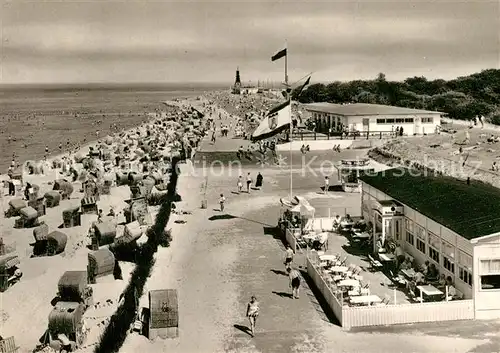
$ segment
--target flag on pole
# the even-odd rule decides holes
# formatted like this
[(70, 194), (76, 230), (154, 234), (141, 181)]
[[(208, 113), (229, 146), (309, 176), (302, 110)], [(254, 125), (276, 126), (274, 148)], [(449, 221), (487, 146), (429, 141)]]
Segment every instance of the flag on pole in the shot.
[(306, 86), (310, 83), (310, 80), (311, 76), (309, 76), (305, 82), (299, 87), (298, 88), (297, 92), (295, 97), (299, 97), (302, 92)]
[(275, 54), (272, 56), (271, 60), (274, 61), (278, 60), (286, 56), (287, 54), (287, 48), (285, 48), (279, 51)]
[(289, 127), (291, 122), (291, 104), (290, 100), (288, 100), (272, 108), (266, 115), (254, 132), (251, 137), (252, 141), (256, 141), (265, 139), (274, 136), (283, 131)]

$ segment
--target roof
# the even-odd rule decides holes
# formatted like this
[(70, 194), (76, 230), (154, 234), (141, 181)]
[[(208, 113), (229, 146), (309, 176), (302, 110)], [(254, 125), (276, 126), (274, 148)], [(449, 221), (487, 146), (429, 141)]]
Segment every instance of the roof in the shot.
[(360, 177), (362, 181), (388, 195), (398, 201), (411, 208), (469, 240), (500, 232), (500, 189), (477, 181), (472, 181), (469, 186), (465, 181), (450, 177), (434, 176), (430, 172), (425, 175), (423, 171), (410, 170), (405, 168), (394, 168), (377, 173)]
[(320, 112), (328, 113), (345, 116), (361, 116), (384, 115), (416, 115), (423, 114), (427, 115), (432, 114), (444, 114), (440, 112), (400, 107), (386, 105), (362, 103), (346, 104), (336, 104), (324, 102), (316, 103), (306, 104), (306, 110)]

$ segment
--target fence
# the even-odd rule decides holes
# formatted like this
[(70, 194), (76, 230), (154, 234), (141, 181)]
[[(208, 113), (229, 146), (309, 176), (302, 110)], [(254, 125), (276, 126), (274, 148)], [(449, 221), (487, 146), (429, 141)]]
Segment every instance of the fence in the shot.
[(435, 302), (395, 305), (355, 307), (344, 307), (342, 311), (342, 327), (346, 328), (372, 326), (403, 324), (443, 321), (470, 320), (474, 319), (474, 312), (473, 299), (465, 300)]
[(339, 132), (335, 132), (331, 133), (327, 131), (328, 132), (323, 133), (314, 131), (304, 130), (302, 131), (292, 132), (292, 139), (304, 141), (305, 140), (344, 140), (379, 139), (385, 139), (397, 137), (395, 131), (389, 131), (367, 132), (350, 132), (343, 134)]
[(297, 252), (297, 239), (294, 234), (298, 230), (300, 233), (300, 229), (296, 228), (286, 228), (285, 233), (285, 237), (287, 242), (290, 246), (294, 252)]
[(395, 305), (353, 307), (342, 305), (343, 299), (338, 297), (325, 280), (317, 267), (317, 261), (312, 260), (308, 253), (306, 260), (307, 264), (307, 273), (331, 310), (339, 321), (342, 327), (348, 329), (356, 327), (391, 325), (442, 321), (471, 320), (475, 318), (473, 300), (466, 300), (435, 302)]
[(317, 201), (315, 200), (311, 200), (311, 204), (315, 209), (315, 218), (331, 218), (333, 219), (336, 215), (340, 215), (341, 217), (345, 216), (349, 214), (352, 217), (356, 217), (361, 216), (361, 206), (343, 207), (329, 207), (326, 203), (334, 204), (336, 199), (330, 199), (324, 198)]

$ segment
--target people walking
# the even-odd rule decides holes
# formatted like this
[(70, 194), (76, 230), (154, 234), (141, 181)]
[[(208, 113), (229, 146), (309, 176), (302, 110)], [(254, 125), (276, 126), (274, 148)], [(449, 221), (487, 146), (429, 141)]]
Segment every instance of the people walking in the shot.
[(250, 173), (251, 172), (248, 172), (247, 177), (246, 184), (247, 182), (247, 193), (250, 193), (250, 187), (252, 183), (252, 179)]
[(291, 267), (292, 261), (293, 263), (294, 252), (291, 248), (290, 245), (287, 245), (285, 252), (285, 261), (284, 259), (285, 270), (288, 271)]
[(330, 181), (328, 176), (325, 176), (324, 185), (324, 193), (327, 194), (329, 190)]
[(292, 297), (296, 299), (300, 298), (299, 297), (299, 291), (301, 282), (300, 278), (300, 274), (297, 270), (289, 268), (287, 268), (287, 272), (289, 276), (290, 284), (289, 284), (292, 289)]
[(259, 304), (256, 297), (252, 296), (249, 303), (248, 302), (246, 316), (248, 317), (250, 325), (250, 331), (253, 338), (255, 333), (256, 320), (259, 314), (260, 308), (259, 309)]
[(219, 201), (220, 207), (220, 211), (223, 212), (224, 210), (225, 203), (226, 199), (222, 193), (221, 192)]
[(241, 174), (238, 178), (237, 185), (238, 189), (238, 193), (241, 193), (242, 192), (243, 184), (242, 177)]
[(261, 188), (263, 183), (263, 177), (261, 173), (259, 172), (256, 178), (256, 180), (255, 187), (257, 188)]

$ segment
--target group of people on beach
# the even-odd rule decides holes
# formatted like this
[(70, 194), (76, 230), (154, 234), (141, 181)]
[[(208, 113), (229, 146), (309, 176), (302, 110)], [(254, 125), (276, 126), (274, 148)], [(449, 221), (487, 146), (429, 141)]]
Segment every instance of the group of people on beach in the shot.
[[(248, 172), (246, 178), (245, 182), (246, 184), (246, 193), (250, 194), (251, 187), (253, 180), (250, 172)], [(244, 182), (243, 177), (241, 174), (238, 178), (237, 183), (238, 194), (241, 194), (243, 192)], [(256, 178), (255, 187), (256, 189), (260, 189), (262, 187), (263, 181), (263, 177), (262, 175), (259, 171)], [(220, 211), (223, 212), (225, 208), (226, 198), (223, 193), (221, 193), (219, 199), (219, 201)]]

